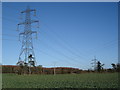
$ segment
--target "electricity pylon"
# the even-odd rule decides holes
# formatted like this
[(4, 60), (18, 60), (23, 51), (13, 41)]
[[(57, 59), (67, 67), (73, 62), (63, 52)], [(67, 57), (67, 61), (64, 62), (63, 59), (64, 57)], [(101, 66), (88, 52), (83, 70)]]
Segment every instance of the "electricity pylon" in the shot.
[(35, 9), (30, 9), (29, 5), (26, 10), (22, 11), (21, 14), (25, 14), (25, 18), (24, 22), (22, 22), (18, 24), (17, 23), (19, 29), (19, 25), (24, 25), (24, 31), (22, 32), (20, 32), (19, 37), (19, 39), (21, 35), (22, 37), (22, 44), (21, 51), (19, 57), (18, 64), (17, 62), (18, 65), (29, 66), (35, 66), (36, 65), (36, 61), (35, 54), (33, 49), (32, 34), (34, 34), (35, 33), (37, 37), (37, 31), (32, 31), (31, 29), (31, 25), (32, 23), (36, 23), (37, 22), (38, 23), (40, 21), (36, 20), (31, 20), (31, 12), (33, 11), (35, 15), (36, 11)]
[(95, 71), (96, 71), (97, 65), (96, 66), (97, 62), (96, 56), (93, 57), (95, 58), (91, 61), (94, 61), (90, 64), (92, 64), (92, 68), (93, 66)]

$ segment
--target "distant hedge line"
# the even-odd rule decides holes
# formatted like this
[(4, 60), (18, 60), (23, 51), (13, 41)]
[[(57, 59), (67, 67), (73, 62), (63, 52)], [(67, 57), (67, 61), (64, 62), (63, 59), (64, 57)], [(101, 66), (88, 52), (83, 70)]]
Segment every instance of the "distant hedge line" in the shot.
[(79, 74), (80, 73), (83, 71), (77, 68), (73, 68), (61, 67), (51, 68), (37, 67), (31, 67), (17, 66), (7, 65), (3, 65), (2, 68), (2, 73), (11, 73), (24, 74), (22, 73), (30, 74), (28, 73), (35, 74), (55, 74), (53, 73), (60, 74), (75, 73)]
[[(96, 72), (98, 71), (88, 70), (90, 69), (86, 70), (82, 70), (77, 68), (61, 67), (52, 68), (38, 67), (40, 66), (34, 67), (28, 67), (22, 66), (8, 65), (2, 65), (2, 73), (9, 73), (24, 74), (76, 74), (85, 73), (92, 72)], [(103, 69), (99, 72), (119, 72), (119, 69), (115, 69), (117, 70), (113, 69), (109, 68), (110, 69)]]

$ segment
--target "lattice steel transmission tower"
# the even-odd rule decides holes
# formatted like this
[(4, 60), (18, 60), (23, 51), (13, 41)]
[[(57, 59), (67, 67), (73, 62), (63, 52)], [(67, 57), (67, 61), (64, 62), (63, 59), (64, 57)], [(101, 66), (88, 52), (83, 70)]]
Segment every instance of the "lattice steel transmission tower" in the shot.
[(25, 18), (24, 22), (22, 22), (16, 25), (18, 25), (18, 30), (20, 25), (24, 25), (24, 29), (22, 33), (21, 31), (19, 35), (19, 40), (21, 35), (22, 37), (22, 44), (21, 51), (19, 57), (19, 59), (17, 65), (30, 66), (35, 66), (36, 65), (36, 61), (35, 54), (33, 49), (32, 34), (34, 34), (35, 33), (37, 37), (37, 31), (32, 31), (31, 28), (31, 24), (33, 23), (37, 23), (40, 21), (36, 20), (31, 20), (31, 12), (35, 12), (33, 13), (36, 14), (36, 10), (34, 9), (30, 9), (29, 5), (26, 10), (22, 11), (21, 14), (25, 14)]
[(97, 60), (95, 55), (93, 60), (92, 58), (93, 63), (92, 61), (91, 65), (92, 63), (92, 67), (94, 67), (95, 72), (97, 68)]

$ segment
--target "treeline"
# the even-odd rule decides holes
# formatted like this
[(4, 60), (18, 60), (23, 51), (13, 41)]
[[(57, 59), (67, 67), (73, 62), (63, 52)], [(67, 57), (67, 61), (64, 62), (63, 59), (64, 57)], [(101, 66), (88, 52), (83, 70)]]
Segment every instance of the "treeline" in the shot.
[(3, 65), (2, 68), (2, 73), (9, 73), (24, 74), (64, 74), (77, 73), (78, 74), (82, 72), (83, 71), (77, 68), (62, 67), (50, 68), (41, 67), (39, 66), (35, 67), (31, 67), (19, 66), (7, 65)]
[(99, 63), (98, 66), (99, 67), (95, 70), (89, 70), (91, 69), (86, 70), (82, 70), (77, 68), (63, 67), (48, 68), (47, 68), (40, 66), (32, 67), (22, 66), (8, 65), (2, 65), (2, 73), (15, 73), (20, 75), (23, 74), (76, 74), (85, 73), (96, 72), (100, 73), (111, 72), (119, 72), (120, 70), (120, 64), (112, 64), (111, 63), (112, 67), (113, 68), (105, 69), (101, 66), (103, 65)]
[(120, 72), (120, 63), (114, 64), (116, 63), (113, 63), (111, 64), (112, 68), (106, 69), (104, 67), (105, 64), (103, 64), (99, 61), (97, 61), (94, 66), (94, 72)]

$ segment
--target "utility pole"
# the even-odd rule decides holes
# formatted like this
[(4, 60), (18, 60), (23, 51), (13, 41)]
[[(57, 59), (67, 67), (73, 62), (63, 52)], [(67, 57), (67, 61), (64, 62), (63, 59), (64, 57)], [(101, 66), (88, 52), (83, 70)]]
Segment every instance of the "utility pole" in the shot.
[(18, 29), (19, 31), (19, 26), (22, 25), (24, 25), (24, 30), (23, 31), (19, 33), (19, 40), (21, 36), (22, 38), (22, 44), (21, 51), (19, 57), (18, 63), (16, 64), (24, 66), (29, 66), (29, 73), (30, 71), (30, 67), (32, 66), (36, 66), (36, 61), (35, 54), (33, 49), (35, 49), (33, 47), (32, 34), (36, 34), (37, 37), (37, 31), (32, 31), (31, 28), (31, 24), (33, 23), (37, 23), (40, 21), (36, 20), (31, 20), (31, 12), (34, 12), (35, 15), (36, 11), (35, 9), (30, 9), (29, 5), (26, 10), (22, 11), (21, 14), (25, 14), (25, 20), (22, 22), (16, 25), (18, 25)]
[(56, 67), (56, 62), (54, 62), (54, 75), (56, 75), (56, 68), (55, 65)]
[(92, 58), (92, 64), (91, 62), (92, 66), (93, 68), (94, 66), (94, 71), (96, 71), (97, 65), (96, 66), (97, 62), (96, 56), (95, 55), (93, 60)]

